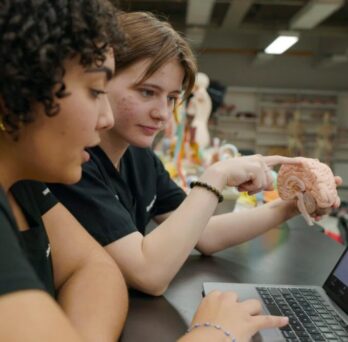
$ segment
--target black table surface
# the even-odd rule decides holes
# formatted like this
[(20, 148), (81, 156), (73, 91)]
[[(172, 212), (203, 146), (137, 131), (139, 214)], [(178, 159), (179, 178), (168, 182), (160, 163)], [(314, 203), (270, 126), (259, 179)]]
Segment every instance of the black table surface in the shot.
[(318, 227), (308, 227), (301, 217), (297, 217), (281, 227), (272, 229), (261, 236), (236, 247), (229, 248), (210, 257), (205, 257), (196, 252), (192, 253), (170, 285), (164, 296), (155, 298), (132, 290), (130, 296), (130, 310), (122, 337), (121, 342), (153, 341), (174, 341), (185, 332), (202, 297), (202, 283), (209, 281), (247, 283), (322, 285), (343, 251), (344, 247), (323, 234)]

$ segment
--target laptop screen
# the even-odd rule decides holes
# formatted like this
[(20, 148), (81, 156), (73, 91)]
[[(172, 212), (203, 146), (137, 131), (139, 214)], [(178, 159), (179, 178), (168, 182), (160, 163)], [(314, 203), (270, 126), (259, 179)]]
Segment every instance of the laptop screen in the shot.
[(348, 314), (348, 248), (346, 248), (343, 254), (336, 265), (331, 273), (325, 282), (324, 286), (323, 286), (329, 297)]

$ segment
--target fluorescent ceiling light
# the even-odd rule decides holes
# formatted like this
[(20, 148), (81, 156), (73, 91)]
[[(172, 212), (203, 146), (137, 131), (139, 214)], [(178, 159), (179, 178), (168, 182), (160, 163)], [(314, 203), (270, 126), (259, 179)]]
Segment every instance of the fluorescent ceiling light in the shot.
[(214, 7), (215, 1), (216, 0), (188, 0), (187, 7), (187, 9), (186, 24), (191, 25), (208, 25), (210, 21), (211, 15)]
[(299, 38), (299, 34), (294, 32), (280, 32), (278, 37), (268, 46), (267, 45), (266, 49), (263, 51), (268, 54), (281, 54), (291, 47), (292, 46), (297, 42)]
[(312, 29), (344, 5), (345, 0), (311, 0), (308, 4), (303, 7), (290, 21), (290, 29)]

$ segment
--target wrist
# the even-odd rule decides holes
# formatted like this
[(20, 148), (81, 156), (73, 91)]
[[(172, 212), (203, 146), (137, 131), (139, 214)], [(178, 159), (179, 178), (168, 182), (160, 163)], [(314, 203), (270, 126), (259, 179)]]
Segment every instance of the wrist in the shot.
[(235, 338), (230, 332), (225, 330), (224, 328), (219, 325), (207, 322), (202, 324), (195, 324), (190, 328), (188, 330), (185, 336), (190, 337), (187, 341), (196, 341), (203, 342), (207, 341), (208, 342), (213, 341), (220, 342), (236, 342)]
[(206, 189), (208, 191), (209, 191), (215, 195), (218, 200), (219, 203), (223, 201), (224, 198), (221, 192), (217, 189), (209, 184), (205, 182), (198, 181), (194, 181), (190, 183), (190, 188), (192, 188), (196, 186)]
[(297, 202), (295, 199), (291, 200), (286, 200), (280, 199), (282, 205), (284, 209), (286, 217), (286, 220), (291, 218), (300, 214), (300, 213), (297, 206)]
[(219, 163), (215, 163), (204, 171), (204, 172), (199, 179), (201, 181), (209, 184), (214, 187), (219, 191), (222, 192), (227, 183), (227, 177), (224, 173)]

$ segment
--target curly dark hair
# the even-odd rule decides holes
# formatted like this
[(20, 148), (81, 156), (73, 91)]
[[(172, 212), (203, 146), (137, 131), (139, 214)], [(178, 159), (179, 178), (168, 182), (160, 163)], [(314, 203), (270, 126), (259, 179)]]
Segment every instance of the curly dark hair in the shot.
[(118, 26), (116, 9), (106, 0), (0, 0), (0, 120), (8, 132), (16, 138), (22, 125), (31, 122), (35, 119), (32, 109), (33, 103), (42, 103), (48, 116), (53, 116), (59, 112), (59, 105), (55, 100), (68, 95), (63, 80), (65, 71), (63, 65), (64, 61), (69, 57), (80, 56), (81, 65), (86, 66), (103, 63), (107, 49), (120, 47), (123, 43), (123, 35)]

